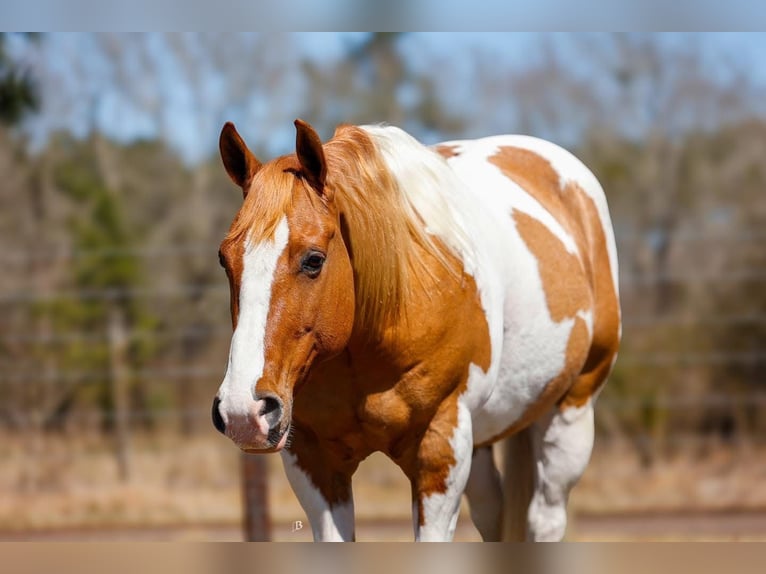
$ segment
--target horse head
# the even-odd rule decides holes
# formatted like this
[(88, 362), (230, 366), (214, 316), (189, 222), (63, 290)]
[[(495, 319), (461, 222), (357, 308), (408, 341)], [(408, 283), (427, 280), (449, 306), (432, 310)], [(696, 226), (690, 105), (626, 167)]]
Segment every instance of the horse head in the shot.
[(233, 331), (226, 374), (213, 403), (212, 414), (215, 427), (247, 452), (274, 452), (284, 447), (289, 433), (294, 391), (304, 382), (312, 363), (338, 354), (348, 344), (354, 321), (354, 277), (341, 226), (341, 219), (320, 138), (309, 124), (296, 119), (296, 152), (261, 165), (230, 122), (225, 125), (220, 136), (220, 152), (227, 174), (243, 190), (244, 200), (219, 251), (220, 261), (229, 280)]

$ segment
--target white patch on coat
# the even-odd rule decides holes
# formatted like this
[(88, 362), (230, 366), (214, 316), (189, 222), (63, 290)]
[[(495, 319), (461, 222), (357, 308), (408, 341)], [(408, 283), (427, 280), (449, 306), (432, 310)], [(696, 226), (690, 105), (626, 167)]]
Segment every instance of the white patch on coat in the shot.
[(331, 506), (326, 500), (305, 472), (299, 467), (295, 456), (287, 450), (280, 451), (287, 478), (310, 522), (315, 541), (335, 542), (352, 541), (354, 537), (354, 514), (353, 499), (350, 497), (348, 502)]
[(550, 142), (536, 138), (531, 137), (515, 136), (523, 139), (522, 145), (531, 151), (535, 151), (547, 159), (558, 174), (563, 187), (570, 181), (577, 184), (594, 201), (606, 240), (606, 248), (610, 265), (610, 269), (616, 294), (619, 295), (618, 264), (616, 247), (610, 215), (605, 195), (602, 187), (596, 177), (578, 158), (568, 151)]
[[(567, 150), (551, 142), (530, 136), (518, 135), (502, 135), (470, 141), (445, 142), (441, 145), (453, 146), (461, 153), (466, 150), (474, 152), (480, 147), (488, 152), (487, 158), (498, 151), (500, 147), (516, 147), (532, 151), (547, 160), (558, 175), (562, 190), (570, 182), (575, 183), (594, 201), (607, 242), (606, 247), (610, 263), (611, 272), (616, 292), (619, 293), (618, 276), (618, 263), (616, 247), (611, 220), (605, 195), (602, 187), (592, 172), (575, 156)], [(449, 158), (451, 162), (456, 158)]]
[(255, 385), (262, 375), (265, 361), (264, 345), (267, 319), (270, 306), (272, 285), (278, 260), (288, 243), (289, 233), (287, 219), (285, 215), (277, 226), (272, 239), (254, 245), (248, 238), (245, 243), (239, 298), (239, 308), (237, 326), (232, 337), (226, 374), (218, 392), (220, 403), (219, 409), (224, 422), (228, 425), (230, 417), (247, 417), (254, 402)]

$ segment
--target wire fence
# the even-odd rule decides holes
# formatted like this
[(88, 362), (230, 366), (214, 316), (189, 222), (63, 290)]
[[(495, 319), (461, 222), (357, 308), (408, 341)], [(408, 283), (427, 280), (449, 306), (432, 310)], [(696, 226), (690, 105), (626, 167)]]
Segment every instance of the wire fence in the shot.
[[(181, 255), (197, 255), (215, 258), (219, 245), (215, 244), (190, 242), (156, 247), (139, 246), (131, 247), (103, 247), (87, 249), (47, 248), (31, 251), (5, 251), (0, 254), (0, 264), (25, 266), (36, 263), (67, 262), (84, 258), (144, 258), (177, 257)], [(727, 232), (712, 232), (708, 230), (689, 230), (676, 231), (673, 236), (673, 243), (686, 244), (724, 243), (729, 244), (745, 243), (750, 244), (766, 240), (766, 231), (761, 229), (739, 230), (735, 233)], [(652, 240), (646, 233), (620, 233), (615, 237), (618, 245), (641, 243), (651, 244)]]
[[(628, 357), (621, 360), (624, 365), (660, 368), (702, 368), (710, 366), (755, 366), (766, 365), (766, 352), (743, 352), (739, 353), (713, 353), (706, 355), (695, 353), (651, 353)], [(62, 383), (101, 384), (111, 376), (109, 369), (68, 370), (58, 369), (51, 371), (36, 370), (0, 373), (0, 388), (12, 385), (26, 385), (33, 382), (49, 385), (57, 385)], [(223, 361), (219, 366), (201, 367), (182, 365), (132, 369), (129, 375), (135, 380), (167, 380), (212, 379), (223, 376)]]
[[(26, 305), (32, 307), (65, 302), (84, 304), (93, 302), (114, 303), (133, 299), (156, 300), (158, 309), (167, 310), (177, 301), (203, 298), (221, 307), (220, 319), (209, 325), (127, 329), (124, 335), (128, 342), (152, 342), (172, 348), (188, 343), (224, 347), (231, 336), (227, 304), (229, 287), (222, 273), (217, 281), (106, 288), (23, 289), (0, 292), (0, 312)], [(99, 331), (70, 329), (39, 332), (15, 329), (0, 333), (0, 359), (12, 356), (24, 357), (31, 347), (48, 358), (44, 369), (39, 361), (6, 361), (6, 367), (0, 371), (0, 392), (26, 391), (30, 388), (49, 389), (70, 386), (81, 388), (106, 384), (113, 374), (103, 360), (100, 368), (72, 368), (66, 359), (67, 347), (109, 348), (110, 342), (108, 328)], [(749, 368), (748, 389), (766, 388), (766, 381), (756, 380), (766, 372), (766, 343), (748, 349), (678, 350), (650, 348), (620, 354), (619, 365), (627, 368), (670, 369), (686, 370), (718, 368), (741, 372)], [(206, 257), (213, 268), (218, 246), (210, 244), (186, 243), (159, 247), (99, 248), (84, 250), (59, 249), (31, 251), (0, 251), (0, 265), (14, 269), (75, 261), (79, 259), (138, 258), (149, 261), (185, 256)], [(625, 309), (623, 340), (634, 334), (646, 335), (651, 329), (660, 332), (678, 328), (691, 330), (763, 328), (766, 324), (766, 311), (756, 309), (734, 312), (702, 313), (674, 310), (668, 313), (638, 313)], [(702, 267), (691, 272), (674, 268), (662, 273), (633, 273), (623, 270), (620, 276), (620, 285), (624, 298), (639, 297), (644, 290), (672, 284), (682, 285), (723, 286), (766, 283), (766, 269), (755, 267), (717, 271)], [(196, 357), (179, 363), (179, 355), (170, 353), (172, 361), (156, 360), (148, 366), (127, 365), (127, 375), (131, 381), (150, 382), (155, 385), (200, 381), (218, 381), (223, 375), (225, 363), (213, 364)], [(766, 394), (752, 392), (748, 394), (708, 394), (701, 396), (670, 396), (660, 393), (651, 398), (651, 407), (671, 414), (709, 409), (763, 408), (766, 404)], [(709, 243), (726, 243), (736, 250), (739, 245), (753, 245), (766, 240), (766, 230), (750, 229), (732, 234), (690, 230), (675, 233), (672, 241), (690, 249), (703, 249)], [(200, 420), (209, 416), (208, 408), (141, 409), (128, 411), (125, 415), (131, 422), (180, 418)], [(638, 412), (648, 407), (646, 397), (605, 397), (600, 398), (599, 407), (617, 412)], [(99, 424), (110, 421), (114, 414), (105, 410), (100, 412), (76, 411), (71, 416), (76, 423)], [(624, 233), (617, 237), (619, 246), (651, 242), (646, 234)], [(13, 420), (31, 423), (40, 413), (16, 412)]]
[[(180, 284), (158, 287), (130, 287), (63, 289), (59, 291), (43, 291), (28, 290), (0, 294), (0, 305), (29, 304), (38, 304), (68, 301), (115, 301), (138, 298), (145, 299), (191, 298), (210, 293), (219, 296), (229, 294), (229, 288), (224, 282), (213, 283)], [(673, 272), (636, 275), (623, 274), (620, 278), (620, 288), (623, 293), (627, 290), (637, 290), (664, 284), (733, 284), (766, 282), (766, 270), (760, 269), (747, 270), (699, 272), (691, 274), (683, 272)]]
[[(669, 411), (685, 411), (712, 408), (730, 409), (744, 407), (766, 409), (766, 391), (745, 395), (735, 395), (719, 393), (699, 397), (691, 396), (660, 396), (651, 400), (652, 408)], [(210, 407), (203, 408), (197, 407), (190, 408), (168, 407), (164, 408), (141, 409), (133, 408), (126, 411), (126, 416), (132, 420), (167, 419), (185, 417), (203, 420), (211, 419)], [(647, 399), (639, 397), (602, 397), (596, 400), (597, 410), (625, 411), (637, 411), (646, 407)], [(73, 420), (97, 422), (109, 421), (115, 415), (111, 411), (81, 411), (73, 415)], [(34, 410), (24, 413), (14, 413), (15, 420), (31, 422), (39, 421), (42, 414)]]
[[(651, 315), (626, 317), (623, 321), (623, 326), (626, 330), (655, 328), (725, 326), (766, 325), (766, 313), (755, 312), (723, 315), (691, 316), (673, 315)], [(149, 340), (154, 341), (207, 340), (215, 339), (228, 340), (233, 332), (227, 324), (226, 326), (195, 327), (170, 329), (129, 329), (126, 334), (131, 341)], [(65, 332), (49, 333), (12, 333), (0, 335), (0, 344), (30, 344), (39, 345), (98, 343), (107, 343), (108, 333), (70, 330)]]

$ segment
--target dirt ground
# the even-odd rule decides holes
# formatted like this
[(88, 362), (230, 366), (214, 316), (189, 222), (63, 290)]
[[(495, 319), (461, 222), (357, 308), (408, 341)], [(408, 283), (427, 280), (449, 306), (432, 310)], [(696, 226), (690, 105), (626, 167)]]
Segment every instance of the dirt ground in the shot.
[[(0, 437), (0, 539), (81, 539), (240, 540), (241, 503), (239, 479), (240, 454), (228, 442), (213, 434), (202, 433), (196, 437), (182, 439), (175, 435), (134, 437), (131, 447), (131, 478), (124, 483), (118, 479), (114, 458), (106, 441), (101, 436)], [(766, 540), (766, 447), (748, 444), (726, 445), (697, 442), (657, 459), (649, 468), (641, 464), (639, 455), (625, 445), (597, 443), (591, 464), (570, 498), (570, 540)], [(383, 456), (373, 456), (363, 463), (355, 477), (354, 490), (358, 540), (412, 540), (409, 486), (399, 470)], [(286, 481), (278, 455), (269, 459), (269, 506), (274, 540), (298, 541), (311, 539), (304, 515)], [(464, 509), (455, 539), (468, 541), (479, 539)]]
[[(766, 541), (766, 512), (745, 512), (698, 512), (596, 515), (576, 514), (571, 517), (566, 541), (584, 541)], [(112, 542), (147, 541), (196, 542), (207, 541), (226, 542), (244, 540), (239, 525), (169, 525), (153, 527), (66, 528), (47, 530), (0, 532), (0, 541), (108, 541)], [(357, 542), (407, 542), (413, 539), (411, 523), (405, 520), (361, 521), (357, 526)], [(310, 528), (304, 523), (279, 523), (272, 525), (271, 540), (275, 542), (311, 542)], [(456, 531), (455, 542), (480, 542), (480, 536), (467, 518), (462, 516)]]

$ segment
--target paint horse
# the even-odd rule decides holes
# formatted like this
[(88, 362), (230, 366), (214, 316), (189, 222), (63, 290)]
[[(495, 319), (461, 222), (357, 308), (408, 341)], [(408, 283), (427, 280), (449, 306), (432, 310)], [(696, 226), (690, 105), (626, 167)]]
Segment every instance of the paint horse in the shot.
[[(593, 403), (615, 361), (621, 332), (615, 244), (605, 197), (596, 177), (573, 156), (553, 144), (532, 137), (502, 136), (426, 147), (398, 128), (341, 126), (324, 145), (310, 124), (296, 119), (296, 152), (261, 165), (229, 122), (222, 129), (219, 147), (227, 174), (244, 192), (244, 201), (220, 247), (220, 260), (230, 284), (233, 331), (227, 370), (212, 407), (213, 424), (247, 453), (281, 452), (287, 476), (311, 524), (315, 540), (354, 540), (352, 476), (361, 460), (380, 450), (399, 466), (411, 482), (415, 540), (452, 540), (463, 493), (467, 495), (473, 520), (484, 540), (500, 539), (504, 520), (509, 533), (535, 540), (560, 540), (565, 533), (567, 497), (589, 460), (594, 437)], [(510, 437), (505, 510), (501, 480), (492, 458), (492, 443)]]

